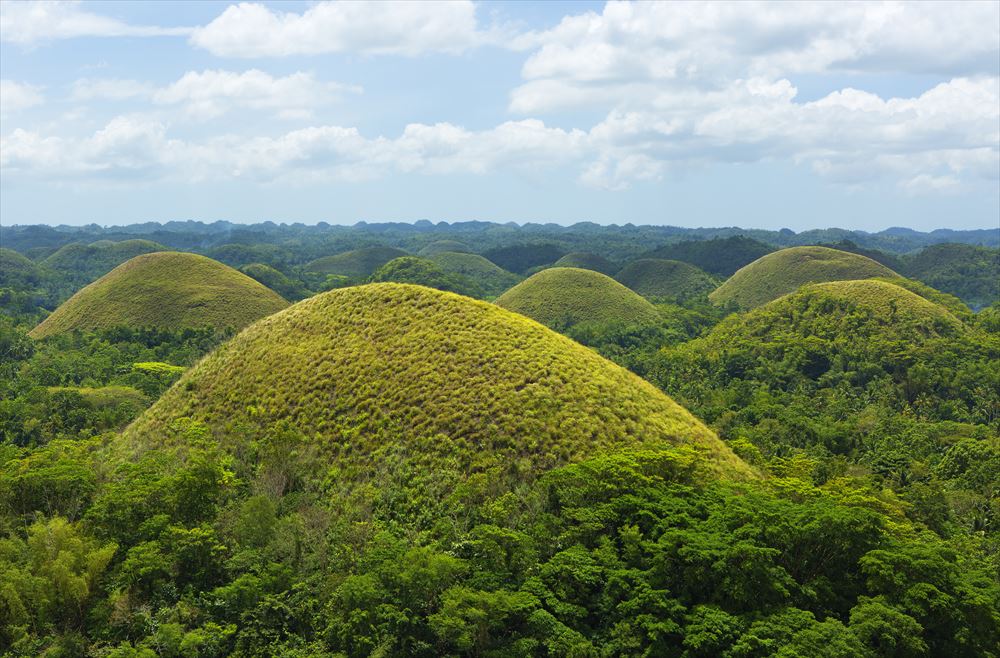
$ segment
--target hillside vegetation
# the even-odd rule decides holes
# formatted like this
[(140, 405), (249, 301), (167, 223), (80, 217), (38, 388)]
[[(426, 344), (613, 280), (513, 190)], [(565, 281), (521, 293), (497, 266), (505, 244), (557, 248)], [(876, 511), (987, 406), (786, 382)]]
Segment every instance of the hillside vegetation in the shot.
[(882, 277), (899, 277), (896, 273), (867, 257), (824, 247), (793, 247), (769, 254), (740, 269), (708, 296), (714, 303), (721, 304), (731, 303), (743, 309), (755, 308), (783, 295), (793, 292), (803, 285), (822, 282), (852, 280)]
[[(236, 451), (249, 435), (263, 437), (281, 422), (291, 424), (335, 469), (345, 488), (371, 483), (384, 464), (407, 465), (428, 473), (451, 473), (457, 483), (472, 473), (499, 467), (522, 478), (614, 446), (692, 445), (706, 450), (715, 471), (735, 477), (747, 477), (751, 471), (693, 417), (652, 386), (587, 349), (523, 317), (490, 304), (418, 286), (395, 284), (373, 284), (323, 293), (253, 325), (207, 357), (125, 431), (124, 438), (137, 452), (176, 441), (170, 425), (182, 416), (206, 423), (224, 446)], [(237, 443), (224, 431), (235, 423), (243, 427)]]
[(426, 245), (418, 251), (418, 255), (424, 257), (431, 257), (441, 253), (449, 252), (460, 253), (471, 253), (472, 249), (464, 243), (457, 240), (449, 240), (437, 240)]
[(613, 277), (620, 267), (614, 263), (599, 255), (588, 252), (572, 252), (562, 257), (553, 264), (553, 267), (568, 267), (592, 270)]
[(640, 259), (626, 264), (617, 275), (615, 279), (644, 297), (674, 301), (682, 301), (706, 295), (717, 287), (716, 281), (705, 272), (690, 264), (675, 260), (653, 259)]
[(145, 239), (130, 239), (122, 241), (101, 240), (88, 244), (72, 243), (62, 247), (42, 261), (42, 265), (58, 273), (64, 278), (78, 286), (87, 284), (106, 274), (119, 265), (138, 255), (170, 250), (161, 244)]
[(480, 288), (484, 295), (491, 298), (495, 298), (521, 281), (521, 277), (501, 268), (482, 256), (475, 254), (452, 252), (442, 252), (429, 257), (433, 262), (446, 272), (467, 278)]
[(40, 284), (43, 277), (38, 267), (34, 262), (17, 252), (6, 248), (0, 248), (0, 288), (8, 287), (29, 290)]
[(371, 276), (377, 269), (396, 258), (408, 255), (405, 251), (392, 247), (378, 246), (358, 249), (317, 259), (307, 264), (304, 269), (312, 272), (336, 275), (354, 278), (363, 278)]
[(523, 274), (532, 268), (553, 263), (563, 256), (567, 252), (554, 244), (521, 244), (492, 249), (484, 252), (483, 256), (505, 270), (519, 274)]
[(158, 252), (135, 257), (81, 290), (59, 307), (30, 333), (33, 338), (41, 338), (70, 331), (108, 328), (119, 326), (176, 329), (190, 327), (241, 328), (259, 318), (284, 308), (288, 304), (278, 294), (238, 271), (203, 256), (174, 252)]
[(557, 330), (563, 330), (582, 323), (597, 324), (616, 322), (634, 325), (651, 325), (659, 322), (659, 316), (652, 304), (634, 292), (607, 276), (591, 270), (572, 268), (550, 268), (533, 275), (508, 291), (496, 300), (497, 305), (526, 316)]
[(740, 268), (776, 250), (771, 245), (742, 235), (704, 240), (688, 240), (660, 247), (644, 254), (642, 258), (651, 258), (682, 261), (693, 265), (708, 273), (722, 277), (729, 277)]
[(429, 259), (411, 256), (403, 256), (390, 261), (378, 269), (370, 278), (370, 282), (381, 283), (403, 283), (419, 285), (441, 290), (478, 298), (483, 295), (482, 289), (466, 277), (457, 274), (449, 273)]
[(276, 292), (285, 299), (291, 301), (297, 301), (303, 299), (311, 294), (301, 282), (290, 278), (282, 272), (268, 265), (260, 263), (252, 263), (239, 268), (240, 271), (270, 289)]
[(1000, 301), (1000, 249), (962, 244), (942, 244), (930, 246), (905, 259), (906, 274), (944, 292), (955, 295), (971, 306), (978, 309)]

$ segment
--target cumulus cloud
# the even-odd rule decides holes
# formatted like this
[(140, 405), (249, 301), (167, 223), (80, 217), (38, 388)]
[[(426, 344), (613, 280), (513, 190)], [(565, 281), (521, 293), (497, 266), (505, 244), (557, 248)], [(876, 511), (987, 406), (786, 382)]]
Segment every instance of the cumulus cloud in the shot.
[(316, 108), (336, 101), (345, 93), (361, 93), (361, 87), (317, 80), (312, 73), (298, 72), (282, 77), (276, 77), (255, 68), (244, 72), (218, 70), (190, 71), (171, 84), (161, 87), (133, 80), (109, 79), (80, 79), (73, 84), (71, 98), (76, 101), (145, 99), (159, 106), (180, 108), (185, 117), (197, 119), (215, 118), (239, 108), (273, 112), (278, 118), (303, 119), (310, 118)]
[(320, 2), (301, 13), (274, 11), (262, 4), (245, 2), (229, 6), (212, 22), (195, 30), (190, 39), (193, 44), (218, 56), (231, 57), (274, 57), (343, 52), (413, 56), (432, 52), (457, 53), (492, 39), (494, 33), (478, 29), (474, 4), (469, 0), (426, 0), (419, 2), (400, 0)]
[(122, 21), (83, 10), (79, 0), (20, 0), (0, 2), (0, 41), (28, 46), (41, 42), (79, 37), (154, 36), (181, 36), (190, 34), (192, 28), (131, 25)]
[(7, 116), (38, 105), (42, 104), (44, 100), (39, 87), (10, 80), (4, 78), (0, 83), (0, 116)]

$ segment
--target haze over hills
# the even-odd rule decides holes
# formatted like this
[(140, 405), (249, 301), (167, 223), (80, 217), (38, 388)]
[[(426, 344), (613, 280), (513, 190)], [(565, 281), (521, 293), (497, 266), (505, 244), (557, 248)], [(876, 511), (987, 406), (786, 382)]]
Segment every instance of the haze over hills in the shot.
[(204, 359), (125, 432), (124, 439), (137, 451), (171, 442), (170, 424), (183, 416), (206, 423), (228, 450), (238, 449), (223, 430), (235, 422), (251, 433), (285, 421), (304, 434), (337, 468), (345, 484), (366, 482), (379, 461), (403, 458), (433, 472), (447, 463), (464, 477), (503, 461), (525, 474), (578, 460), (607, 447), (690, 445), (705, 449), (716, 471), (735, 477), (748, 477), (752, 471), (692, 416), (651, 386), (585, 348), (521, 316), (487, 303), (417, 286), (394, 284), (372, 284), (324, 293), (256, 323)]
[(277, 294), (246, 275), (201, 255), (173, 252), (157, 252), (134, 257), (75, 294), (30, 332), (33, 337), (38, 338), (79, 330), (124, 326), (169, 328), (228, 327), (240, 328), (259, 318), (284, 308), (288, 303)]
[(615, 322), (640, 326), (654, 324), (660, 319), (655, 307), (642, 297), (613, 279), (596, 271), (576, 268), (555, 267), (542, 270), (510, 289), (496, 300), (497, 305), (529, 317), (552, 328), (562, 330), (581, 324)]
[(795, 290), (806, 284), (823, 282), (898, 276), (895, 272), (865, 256), (828, 248), (812, 246), (785, 249), (767, 255), (742, 268), (708, 296), (716, 304), (732, 303), (743, 309), (754, 308)]

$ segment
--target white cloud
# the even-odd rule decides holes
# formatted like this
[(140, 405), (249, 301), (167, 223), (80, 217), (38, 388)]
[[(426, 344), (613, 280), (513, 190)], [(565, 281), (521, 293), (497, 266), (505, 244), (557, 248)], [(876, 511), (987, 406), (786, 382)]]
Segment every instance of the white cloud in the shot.
[(181, 108), (184, 116), (197, 119), (213, 119), (238, 108), (272, 112), (277, 117), (287, 119), (308, 119), (318, 107), (337, 101), (343, 93), (362, 93), (360, 87), (316, 80), (312, 73), (298, 72), (282, 77), (276, 77), (256, 69), (241, 73), (222, 70), (190, 71), (171, 84), (158, 88), (149, 83), (123, 79), (80, 79), (73, 84), (71, 99), (80, 102), (95, 100), (119, 101), (142, 98), (160, 106)]
[(131, 25), (113, 18), (93, 13), (82, 9), (79, 0), (14, 0), (0, 2), (0, 41), (20, 44), (25, 46), (52, 40), (91, 36), (102, 37), (129, 36), (182, 36), (191, 33), (191, 28), (169, 28), (154, 26)]
[(0, 83), (0, 116), (7, 116), (41, 104), (45, 101), (39, 87), (10, 80), (4, 78)]
[(318, 2), (302, 13), (273, 11), (262, 4), (245, 2), (229, 6), (212, 22), (195, 30), (190, 42), (218, 56), (231, 57), (274, 57), (342, 52), (415, 56), (431, 52), (456, 53), (497, 38), (496, 31), (479, 31), (475, 14), (476, 9), (471, 0), (425, 0), (417, 2), (403, 0), (359, 1), (346, 2)]

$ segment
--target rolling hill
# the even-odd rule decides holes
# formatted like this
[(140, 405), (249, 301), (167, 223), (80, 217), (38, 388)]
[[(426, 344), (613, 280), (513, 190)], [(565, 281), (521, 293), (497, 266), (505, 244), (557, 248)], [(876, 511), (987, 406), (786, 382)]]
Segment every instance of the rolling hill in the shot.
[(120, 241), (100, 240), (89, 244), (73, 243), (65, 245), (42, 261), (41, 265), (55, 272), (64, 279), (78, 287), (95, 280), (131, 258), (143, 254), (170, 250), (161, 244), (145, 239), (131, 239)]
[(652, 259), (640, 259), (626, 264), (614, 279), (618, 281), (644, 297), (680, 301), (707, 294), (717, 287), (716, 281), (705, 272), (694, 266), (678, 260)]
[(311, 272), (344, 276), (352, 278), (365, 278), (371, 276), (376, 270), (395, 258), (409, 255), (405, 251), (392, 247), (378, 246), (358, 249), (317, 259), (307, 264), (304, 269)]
[(310, 295), (310, 293), (301, 282), (292, 279), (280, 271), (268, 265), (260, 263), (252, 263), (239, 268), (239, 271), (278, 293), (287, 300), (297, 301)]
[(472, 249), (467, 245), (461, 241), (444, 239), (432, 242), (424, 246), (418, 251), (418, 255), (424, 257), (430, 257), (444, 252), (467, 253), (471, 253)]
[(895, 272), (867, 257), (824, 247), (807, 246), (787, 248), (767, 255), (742, 268), (708, 296), (716, 304), (733, 303), (743, 309), (755, 308), (781, 296), (790, 293), (807, 284), (834, 281), (854, 280), (881, 277), (899, 277)]
[(553, 264), (553, 267), (569, 267), (592, 270), (599, 272), (608, 276), (614, 276), (616, 272), (620, 269), (616, 264), (599, 255), (588, 252), (572, 252), (562, 257)]
[(928, 247), (917, 253), (905, 258), (905, 273), (939, 290), (959, 297), (966, 303), (977, 309), (1000, 301), (1000, 249), (962, 244), (940, 244)]
[[(618, 446), (692, 445), (705, 450), (716, 473), (743, 478), (752, 473), (712, 432), (653, 386), (580, 345), (524, 317), (491, 304), (419, 286), (400, 284), (371, 284), (323, 293), (255, 323), (206, 357), (124, 432), (125, 446), (137, 453), (178, 440), (168, 428), (176, 418), (187, 417), (205, 423), (225, 449), (243, 451), (248, 440), (282, 426), (295, 428), (314, 451), (321, 454), (339, 485), (346, 490), (380, 486), (383, 477), (400, 477), (407, 464), (452, 484), (492, 467), (519, 474), (517, 478), (533, 478), (548, 468)], [(226, 431), (235, 424), (242, 428), (237, 434)]]
[(41, 338), (70, 331), (109, 328), (115, 326), (177, 328), (210, 326), (220, 328), (231, 326), (237, 329), (287, 306), (287, 302), (276, 293), (249, 277), (221, 263), (200, 255), (175, 252), (156, 252), (135, 257), (76, 293), (29, 333), (33, 338)]
[(466, 277), (477, 285), (487, 297), (496, 297), (521, 281), (521, 277), (503, 269), (482, 256), (476, 254), (452, 252), (440, 252), (428, 258), (446, 272)]
[(37, 265), (32, 261), (16, 251), (5, 248), (0, 248), (0, 287), (6, 287), (31, 288), (40, 284), (43, 277)]
[(659, 314), (649, 301), (607, 276), (591, 270), (572, 268), (550, 268), (537, 273), (515, 286), (496, 300), (497, 305), (531, 318), (554, 329), (561, 330), (583, 323), (598, 323), (621, 322), (639, 325), (654, 324), (659, 320)]
[(482, 291), (476, 284), (464, 276), (447, 272), (430, 259), (412, 256), (403, 256), (390, 261), (378, 269), (369, 280), (376, 283), (405, 283), (419, 285), (473, 297), (482, 297)]
[(641, 257), (683, 261), (693, 265), (715, 276), (728, 277), (742, 267), (776, 250), (771, 245), (743, 235), (703, 240), (688, 240), (663, 246), (646, 253)]

